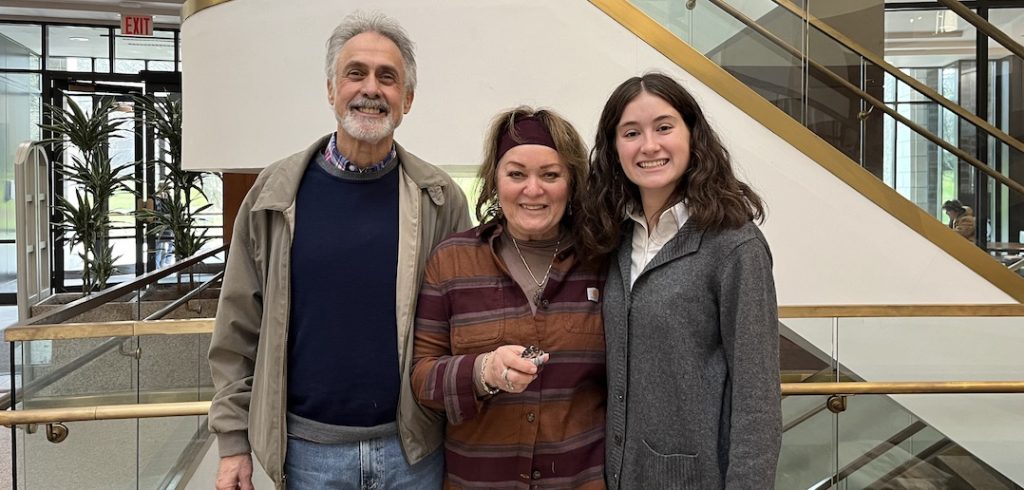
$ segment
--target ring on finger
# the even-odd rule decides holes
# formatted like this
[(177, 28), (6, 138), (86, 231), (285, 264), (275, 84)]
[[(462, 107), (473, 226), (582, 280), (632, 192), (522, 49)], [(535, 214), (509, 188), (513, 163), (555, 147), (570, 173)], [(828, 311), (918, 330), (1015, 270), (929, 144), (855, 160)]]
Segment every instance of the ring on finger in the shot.
[(507, 391), (511, 391), (515, 390), (515, 385), (509, 380), (508, 376), (510, 368), (506, 367), (503, 371), (501, 377), (505, 381), (506, 385)]

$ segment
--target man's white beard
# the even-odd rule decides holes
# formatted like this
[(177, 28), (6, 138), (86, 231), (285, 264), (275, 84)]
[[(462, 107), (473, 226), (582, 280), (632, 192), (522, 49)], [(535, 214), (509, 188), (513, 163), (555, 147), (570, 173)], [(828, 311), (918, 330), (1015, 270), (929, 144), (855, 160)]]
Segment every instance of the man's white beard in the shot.
[(392, 134), (395, 128), (392, 120), (389, 116), (382, 119), (376, 120), (360, 117), (355, 109), (350, 109), (345, 112), (344, 116), (335, 115), (339, 122), (347, 134), (359, 141), (373, 144), (377, 143), (386, 137)]

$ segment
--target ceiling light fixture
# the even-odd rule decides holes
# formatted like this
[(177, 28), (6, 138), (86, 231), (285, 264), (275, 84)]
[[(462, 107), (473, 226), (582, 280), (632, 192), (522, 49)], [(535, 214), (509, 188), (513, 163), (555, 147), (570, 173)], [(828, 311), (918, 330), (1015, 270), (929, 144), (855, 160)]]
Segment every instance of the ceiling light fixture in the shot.
[(88, 42), (89, 38), (77, 36), (72, 36), (74, 37), (68, 37), (69, 41), (84, 42)]

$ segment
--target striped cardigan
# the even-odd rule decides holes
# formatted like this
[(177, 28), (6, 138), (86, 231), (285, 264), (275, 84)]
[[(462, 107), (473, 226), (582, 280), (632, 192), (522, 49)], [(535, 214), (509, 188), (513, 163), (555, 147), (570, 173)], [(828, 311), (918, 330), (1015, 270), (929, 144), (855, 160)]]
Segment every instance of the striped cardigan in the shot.
[[(493, 224), (453, 235), (439, 244), (427, 265), (416, 317), (412, 380), (414, 392), (424, 406), (445, 412), (448, 422), (445, 439), (446, 457), (446, 488), (598, 488), (604, 488), (603, 473), (606, 374), (600, 296), (605, 274), (600, 269), (576, 264), (570, 249), (558, 255), (535, 316), (523, 291), (510, 276), (496, 249), (502, 226)], [(475, 397), (473, 369), (476, 356), (507, 344), (536, 345), (551, 355), (537, 379), (521, 394), (503, 392), (481, 399)]]

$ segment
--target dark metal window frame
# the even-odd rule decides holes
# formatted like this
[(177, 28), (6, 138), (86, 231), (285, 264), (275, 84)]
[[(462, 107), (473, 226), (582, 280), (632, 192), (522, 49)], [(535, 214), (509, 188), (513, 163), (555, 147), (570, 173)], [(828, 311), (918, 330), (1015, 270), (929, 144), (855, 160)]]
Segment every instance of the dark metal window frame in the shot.
[[(0, 73), (24, 73), (41, 75), (41, 101), (49, 103), (63, 103), (56, 99), (74, 81), (97, 83), (110, 82), (143, 83), (145, 93), (164, 92), (180, 93), (181, 75), (179, 68), (181, 58), (180, 45), (180, 30), (157, 25), (156, 30), (173, 32), (173, 71), (144, 71), (140, 73), (116, 73), (116, 32), (120, 25), (108, 23), (80, 23), (0, 19), (0, 23), (38, 26), (41, 37), (40, 67), (36, 69), (10, 68), (0, 68)], [(49, 50), (48, 32), (50, 27), (86, 27), (103, 28), (107, 30), (109, 72), (50, 70), (48, 66)], [(136, 118), (135, 151), (135, 170), (136, 190), (150, 197), (155, 191), (156, 170), (144, 161), (144, 156), (153, 154), (154, 148), (152, 130), (147, 127), (144, 134), (138, 132), (140, 121)], [(55, 292), (81, 292), (81, 286), (66, 286), (64, 264), (64, 237), (50, 230), (53, 243), (51, 249), (51, 282)], [(155, 258), (143, 256), (143, 250), (155, 250), (156, 238), (148, 234), (144, 223), (136, 220), (135, 228), (136, 276), (155, 268)], [(63, 187), (63, 179), (59, 174), (53, 173), (51, 168), (49, 195), (52, 203), (56, 192)], [(16, 304), (16, 293), (0, 293), (0, 304)], [(15, 240), (0, 240), (0, 244), (13, 244)], [(99, 58), (92, 58), (91, 68), (95, 70), (95, 63)], [(56, 161), (59, 155), (50, 154), (51, 161)], [(221, 233), (210, 236), (215, 239), (224, 237)], [(44, 131), (43, 138), (51, 136)], [(145, 60), (147, 69), (149, 60)], [(55, 222), (58, 217), (52, 216)]]
[[(976, 105), (975, 114), (985, 120), (989, 120), (988, 102), (989, 98), (989, 64), (988, 45), (989, 37), (977, 29), (975, 47), (975, 60), (977, 68), (975, 78), (975, 95)], [(978, 225), (975, 229), (975, 242), (984, 249), (987, 242), (987, 223), (993, 212), (989, 207), (990, 197), (988, 176), (976, 170), (973, 174), (973, 191), (967, 203), (973, 207)], [(985, 20), (990, 20), (990, 12), (1006, 9), (1017, 9), (1024, 8), (1024, 0), (975, 0), (960, 2), (972, 9)], [(937, 2), (910, 2), (908, 3), (888, 3), (884, 5), (885, 11), (899, 11), (903, 10), (924, 11), (949, 10)], [(981, 131), (976, 131), (976, 156), (986, 162), (989, 158), (989, 138)], [(999, 157), (997, 153), (995, 162), (989, 162), (990, 166), (998, 169)], [(1001, 190), (997, 184), (995, 191), (996, 196), (1000, 196)], [(992, 220), (993, 231), (997, 230), (996, 221)]]

